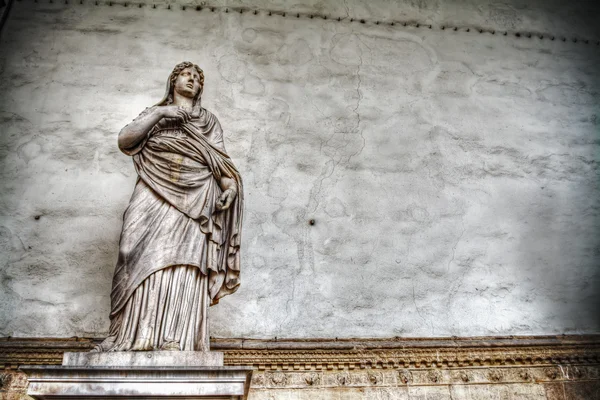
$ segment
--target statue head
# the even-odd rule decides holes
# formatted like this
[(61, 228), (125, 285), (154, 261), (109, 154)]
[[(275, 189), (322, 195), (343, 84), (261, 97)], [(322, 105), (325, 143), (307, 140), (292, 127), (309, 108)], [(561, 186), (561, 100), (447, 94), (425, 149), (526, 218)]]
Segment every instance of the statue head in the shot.
[[(193, 96), (193, 105), (195, 109), (200, 107), (200, 102), (204, 84), (204, 75), (202, 69), (197, 65), (187, 61), (185, 61), (176, 65), (169, 76), (165, 94), (162, 100), (156, 105), (168, 105), (173, 103), (174, 92), (177, 91), (177, 93), (188, 97)], [(197, 83), (189, 84), (197, 78)]]

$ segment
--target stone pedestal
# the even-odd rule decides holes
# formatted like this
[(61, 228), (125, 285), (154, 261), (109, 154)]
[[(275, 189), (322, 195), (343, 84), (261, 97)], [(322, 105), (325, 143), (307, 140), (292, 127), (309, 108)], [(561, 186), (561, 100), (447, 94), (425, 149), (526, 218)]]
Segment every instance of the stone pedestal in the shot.
[(223, 367), (223, 352), (217, 352), (175, 351), (132, 351), (128, 352), (64, 352), (62, 366), (85, 367), (160, 367), (164, 366), (195, 367), (201, 366), (206, 367)]
[(127, 398), (150, 399), (220, 399), (241, 400), (247, 398), (252, 372), (252, 367), (223, 367), (223, 354), (212, 352), (208, 353), (196, 352), (156, 352), (76, 353), (65, 353), (62, 366), (31, 366), (21, 368), (28, 376), (29, 382), (28, 395), (36, 399), (123, 399)]

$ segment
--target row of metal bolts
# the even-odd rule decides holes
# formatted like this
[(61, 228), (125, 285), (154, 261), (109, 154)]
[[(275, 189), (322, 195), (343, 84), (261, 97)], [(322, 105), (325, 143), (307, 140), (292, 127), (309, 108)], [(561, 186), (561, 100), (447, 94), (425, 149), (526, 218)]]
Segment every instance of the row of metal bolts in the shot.
[[(426, 24), (403, 22), (391, 22), (383, 23), (379, 21), (371, 22), (364, 19), (358, 19), (350, 18), (349, 22), (358, 22), (364, 24), (370, 22), (376, 25), (385, 24), (392, 26), (399, 25), (412, 27), (433, 29), (432, 24)], [(312, 14), (302, 15), (300, 13), (292, 14), (291, 15), (285, 12), (264, 11), (268, 16), (277, 15), (283, 17), (290, 16), (298, 18), (302, 16), (312, 19), (316, 17), (326, 20), (331, 19), (324, 15), (318, 15), (316, 16)], [(547, 39), (553, 41), (557, 38), (553, 35), (516, 32), (510, 34), (518, 38), (523, 37), (531, 38), (536, 37), (542, 40)], [(575, 37), (569, 40), (574, 43), (593, 44), (600, 45), (600, 40), (579, 39)], [(459, 28), (461, 27), (448, 27), (441, 25), (440, 30), (447, 30), (470, 32), (472, 29), (471, 27)], [(473, 32), (496, 34), (496, 30), (487, 30), (479, 28), (472, 28)], [(233, 10), (240, 13), (249, 12), (255, 15), (259, 14), (258, 10), (241, 9)], [(217, 11), (217, 7), (211, 7), (195, 6), (196, 11), (201, 11), (206, 8), (213, 12)], [(509, 35), (508, 31), (498, 32), (505, 37)], [(560, 37), (559, 39), (566, 43), (569, 39), (565, 37)], [(112, 6), (117, 3), (109, 0), (106, 4)], [(332, 18), (340, 22), (347, 18)], [(230, 12), (230, 8), (224, 8), (225, 14)], [(125, 2), (121, 4), (127, 8), (130, 4)], [(137, 3), (138, 7), (142, 8), (145, 4)], [(94, 4), (99, 6), (99, 1), (95, 0)], [(80, 0), (78, 4), (84, 4), (84, 0)], [(185, 11), (187, 7), (183, 5), (181, 9)], [(69, 0), (65, 0), (64, 3), (69, 5)], [(152, 4), (153, 9), (157, 8), (156, 4)], [(167, 5), (167, 9), (171, 10), (171, 5)], [(49, 0), (49, 3), (53, 3), (53, 0)], [(36, 4), (39, 0), (34, 0)]]

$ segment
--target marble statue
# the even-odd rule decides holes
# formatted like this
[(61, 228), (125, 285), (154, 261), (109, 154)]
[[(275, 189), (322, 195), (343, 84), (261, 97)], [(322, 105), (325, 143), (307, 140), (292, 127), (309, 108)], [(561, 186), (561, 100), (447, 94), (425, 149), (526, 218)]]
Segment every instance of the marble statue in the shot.
[(158, 350), (209, 351), (207, 309), (222, 297), (236, 291), (240, 283), (240, 247), (243, 205), (242, 179), (224, 147), (222, 127), (216, 117), (201, 106), (204, 78), (203, 71), (195, 64), (184, 62), (177, 65), (169, 76), (165, 96), (157, 105), (147, 109), (119, 132), (118, 143), (120, 150), (132, 157), (138, 177), (129, 205), (124, 214), (118, 259), (114, 274), (111, 298), (110, 335), (96, 347), (95, 351), (137, 351)]

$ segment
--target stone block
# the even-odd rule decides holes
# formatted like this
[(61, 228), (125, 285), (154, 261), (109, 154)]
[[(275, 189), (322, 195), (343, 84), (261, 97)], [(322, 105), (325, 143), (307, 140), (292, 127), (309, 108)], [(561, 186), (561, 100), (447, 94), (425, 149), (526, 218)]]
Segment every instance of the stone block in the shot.
[(308, 389), (304, 390), (290, 389), (253, 389), (249, 395), (249, 400), (409, 400), (407, 388), (322, 388), (320, 389)]
[(414, 400), (450, 400), (452, 399), (450, 390), (450, 386), (415, 386), (408, 388), (409, 399)]
[(546, 396), (543, 385), (529, 383), (523, 384), (499, 384), (477, 385), (456, 385), (450, 387), (451, 399), (472, 400), (511, 400), (515, 399), (524, 400), (545, 400)]
[(600, 399), (600, 381), (590, 381), (586, 382), (564, 382), (564, 400), (596, 400)]
[(546, 400), (564, 400), (565, 398), (564, 387), (562, 382), (558, 383), (550, 383), (542, 384), (545, 392)]

